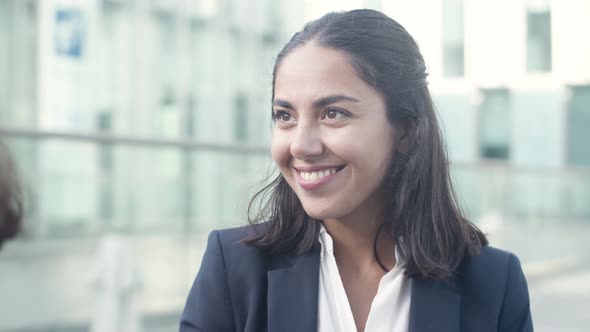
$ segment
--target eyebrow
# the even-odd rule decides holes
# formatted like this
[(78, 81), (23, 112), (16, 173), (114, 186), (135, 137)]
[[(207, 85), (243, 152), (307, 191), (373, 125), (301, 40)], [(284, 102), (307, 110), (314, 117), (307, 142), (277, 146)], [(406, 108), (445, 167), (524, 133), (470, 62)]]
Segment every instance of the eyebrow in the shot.
[[(332, 95), (330, 96), (323, 97), (313, 102), (313, 107), (317, 109), (322, 108), (328, 105), (341, 101), (359, 102), (359, 100), (355, 98), (349, 96), (343, 95)], [(290, 102), (280, 99), (275, 99), (273, 102), (273, 106), (277, 106), (289, 109), (294, 110), (294, 108)]]

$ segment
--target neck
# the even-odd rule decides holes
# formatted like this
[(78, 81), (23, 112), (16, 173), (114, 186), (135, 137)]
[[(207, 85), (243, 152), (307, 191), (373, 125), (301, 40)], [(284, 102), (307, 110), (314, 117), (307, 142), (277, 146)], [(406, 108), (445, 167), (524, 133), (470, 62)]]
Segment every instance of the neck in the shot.
[[(360, 272), (364, 271), (368, 269), (381, 268), (374, 253), (374, 247), (377, 234), (384, 220), (382, 213), (367, 214), (362, 218), (350, 218), (324, 220), (324, 226), (332, 238), (334, 246), (334, 254), (339, 267), (345, 267)], [(389, 231), (386, 226), (381, 231), (377, 240), (377, 253), (380, 260), (386, 268), (390, 270), (395, 266), (394, 243), (390, 235)]]

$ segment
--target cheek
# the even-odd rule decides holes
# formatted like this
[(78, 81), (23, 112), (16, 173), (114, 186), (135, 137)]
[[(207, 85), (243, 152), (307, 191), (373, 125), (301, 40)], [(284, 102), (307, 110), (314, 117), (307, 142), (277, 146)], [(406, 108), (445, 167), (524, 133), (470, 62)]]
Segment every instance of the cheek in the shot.
[(373, 163), (375, 168), (375, 172), (377, 172), (383, 175), (387, 172), (391, 163), (392, 158), (395, 147), (394, 148), (394, 143), (391, 137), (387, 137), (381, 140), (381, 144), (373, 147), (372, 153), (374, 157)]
[(395, 143), (393, 137), (393, 132), (387, 128), (376, 127), (362, 134), (354, 135), (354, 137), (358, 137), (358, 139), (350, 140), (347, 149), (347, 150), (353, 160), (354, 159), (359, 166), (368, 171), (381, 173), (388, 168), (395, 148)]
[(279, 167), (283, 167), (287, 165), (290, 159), (290, 151), (288, 142), (285, 138), (278, 135), (273, 134), (271, 142), (271, 156), (273, 160)]
[(386, 150), (385, 145), (391, 145), (391, 139), (388, 139), (387, 134), (382, 128), (365, 126), (360, 128), (352, 128), (349, 130), (343, 130), (334, 135), (327, 135), (324, 139), (325, 145), (332, 151), (342, 157), (351, 161), (356, 160), (361, 161), (370, 159), (372, 160), (376, 157), (383, 157), (382, 152)]

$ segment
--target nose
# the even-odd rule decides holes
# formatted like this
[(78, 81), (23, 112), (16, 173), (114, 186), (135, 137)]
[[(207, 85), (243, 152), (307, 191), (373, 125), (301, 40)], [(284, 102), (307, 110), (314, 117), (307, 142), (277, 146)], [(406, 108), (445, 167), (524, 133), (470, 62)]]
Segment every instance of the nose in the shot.
[(322, 155), (324, 151), (324, 146), (321, 137), (319, 128), (314, 124), (301, 124), (296, 128), (290, 147), (291, 156), (301, 160), (306, 160), (313, 159), (314, 157)]

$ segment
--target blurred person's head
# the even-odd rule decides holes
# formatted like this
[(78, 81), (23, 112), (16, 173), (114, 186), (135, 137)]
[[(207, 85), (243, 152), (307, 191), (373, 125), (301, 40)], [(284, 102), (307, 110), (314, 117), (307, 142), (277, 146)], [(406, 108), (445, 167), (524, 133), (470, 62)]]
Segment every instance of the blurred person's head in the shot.
[[(282, 173), (253, 199), (268, 197), (270, 202), (257, 213), (256, 220), (272, 220), (267, 231), (250, 243), (280, 253), (297, 254), (310, 250), (317, 241), (318, 225), (313, 220), (339, 219), (360, 209), (383, 209), (384, 221), (382, 226), (392, 235), (407, 266), (407, 274), (425, 277), (442, 277), (450, 275), (466, 253), (475, 253), (486, 240), (482, 233), (464, 218), (457, 204), (450, 179), (447, 157), (431, 96), (427, 86), (427, 68), (416, 42), (401, 25), (384, 14), (373, 10), (355, 10), (347, 12), (330, 13), (308, 24), (293, 36), (277, 56), (273, 72), (273, 119), (272, 156)], [(333, 177), (339, 173), (339, 179), (320, 189), (306, 184), (325, 177)], [(331, 98), (343, 94), (354, 94), (352, 98)]]
[(8, 150), (6, 146), (0, 143), (0, 248), (6, 240), (15, 237), (21, 229), (23, 215), (22, 192), (15, 167)]

